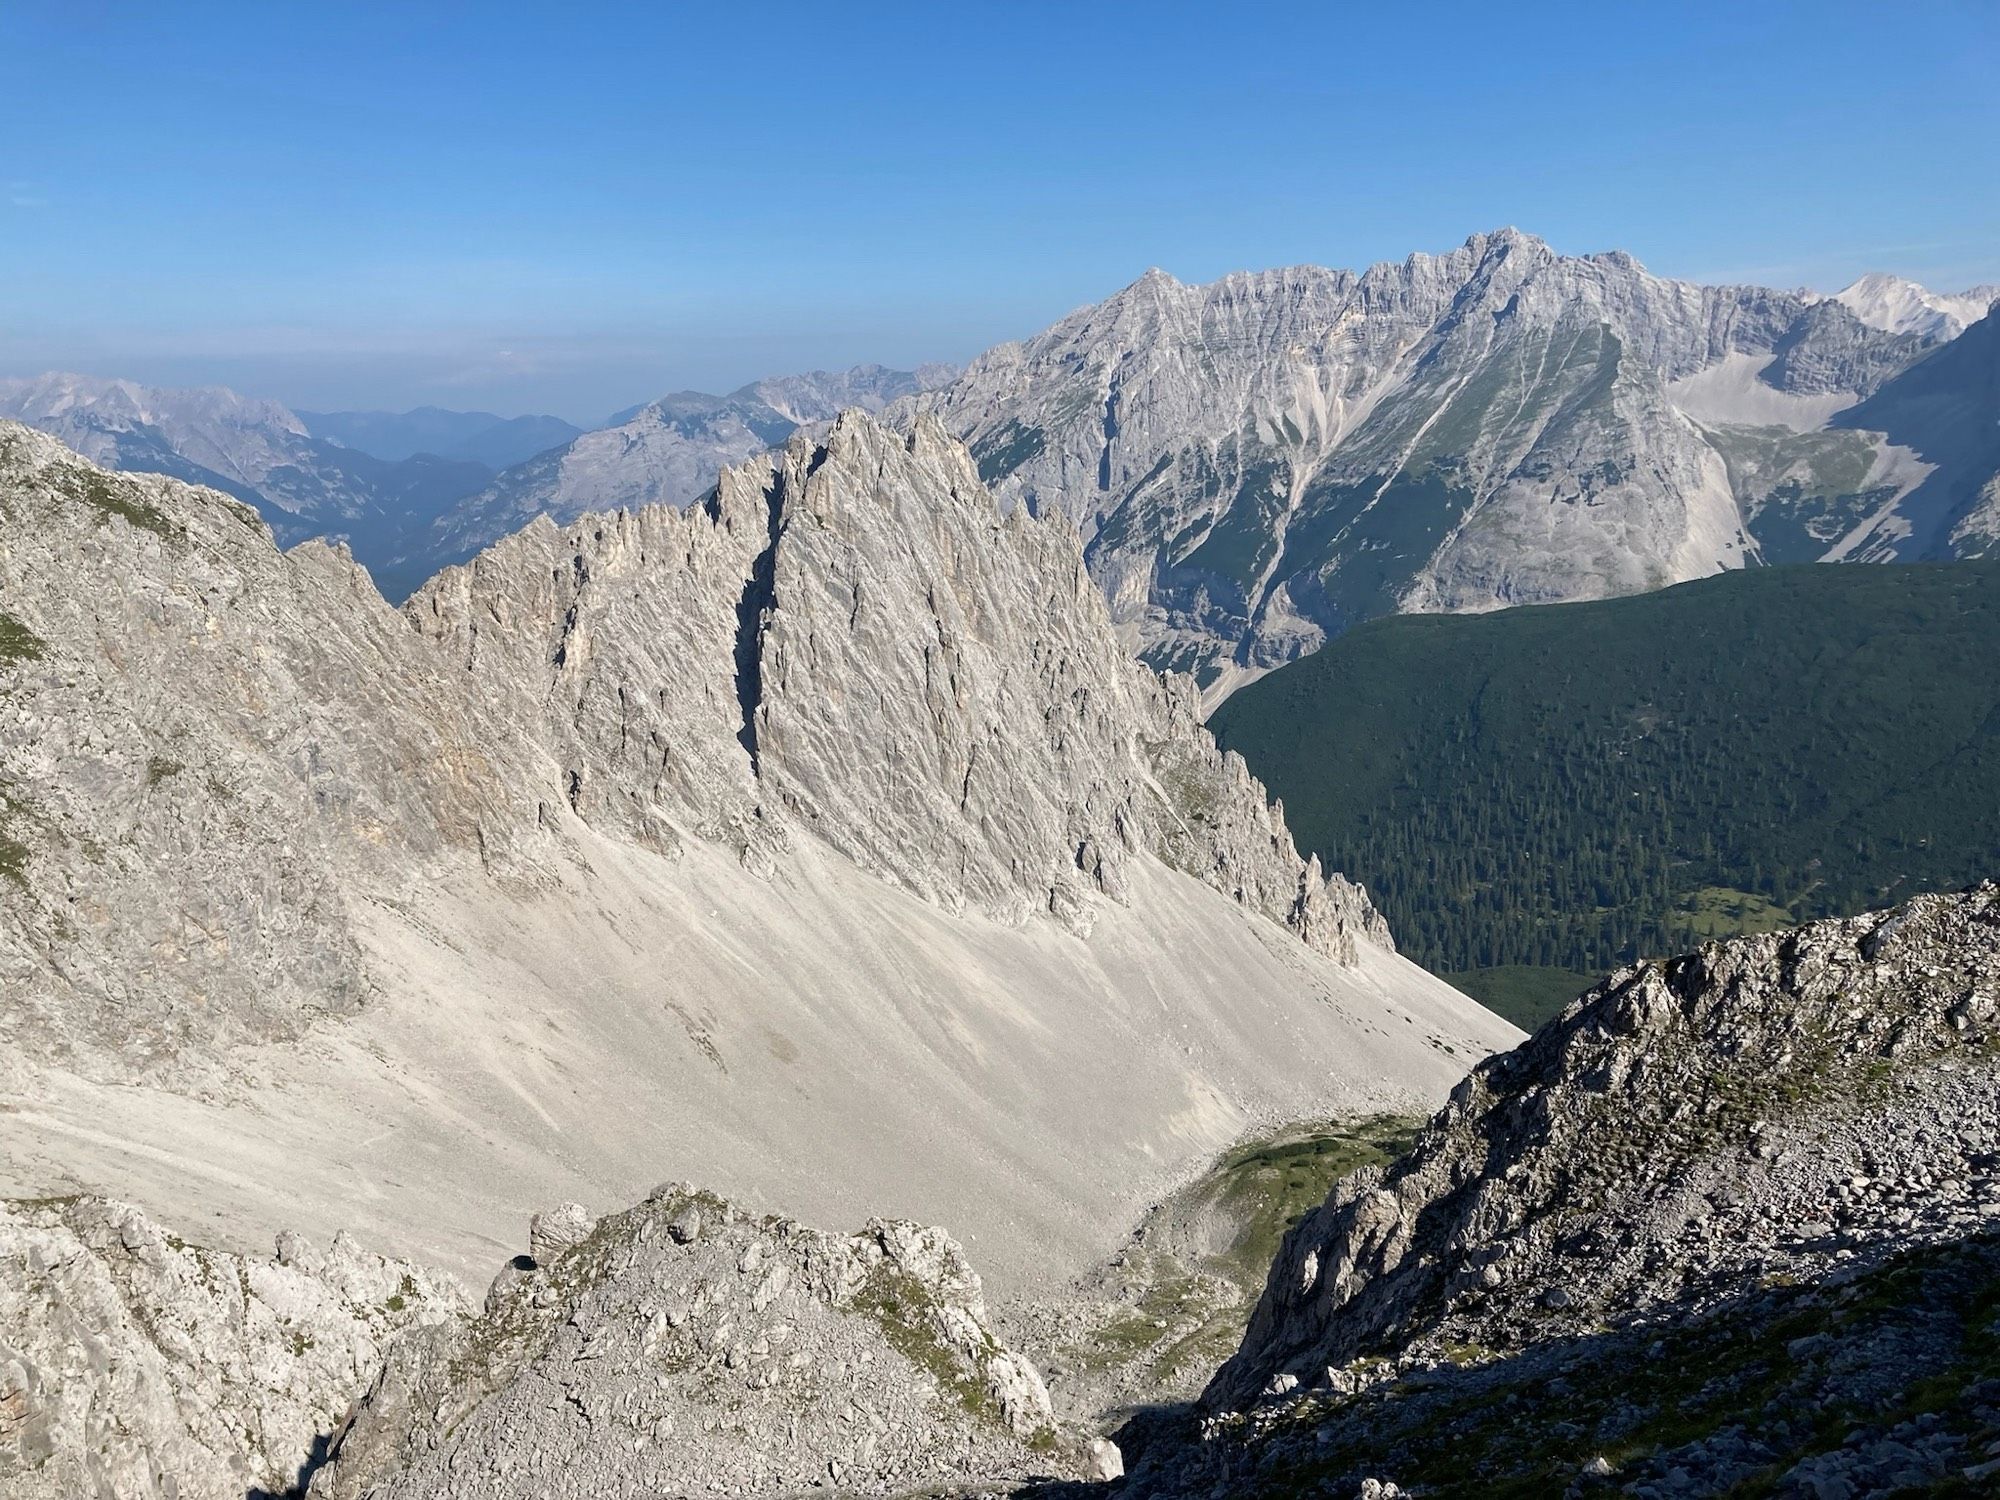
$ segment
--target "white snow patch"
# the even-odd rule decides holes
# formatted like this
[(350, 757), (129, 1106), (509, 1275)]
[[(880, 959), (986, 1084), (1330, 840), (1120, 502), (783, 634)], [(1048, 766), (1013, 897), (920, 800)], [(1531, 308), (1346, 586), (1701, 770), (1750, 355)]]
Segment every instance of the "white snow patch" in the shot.
[(1995, 299), (2000, 297), (2000, 286), (1986, 285), (1955, 294), (1934, 293), (1914, 281), (1880, 272), (1865, 274), (1830, 299), (1847, 307), (1865, 325), (1889, 332), (1954, 337), (1966, 327), (1984, 318)]

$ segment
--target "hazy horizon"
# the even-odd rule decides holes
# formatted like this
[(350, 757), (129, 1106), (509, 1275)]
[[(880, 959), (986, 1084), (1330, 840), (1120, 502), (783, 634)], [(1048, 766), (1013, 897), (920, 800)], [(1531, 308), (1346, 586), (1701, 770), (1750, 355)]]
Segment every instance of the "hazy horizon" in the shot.
[[(1663, 276), (1833, 290), (1872, 269), (1908, 276), (1944, 293), (2000, 279), (2000, 200), (1964, 185), (2000, 181), (1999, 11), (1938, 2), (1898, 13), (1915, 46), (1883, 68), (1880, 13), (1865, 6), (1770, 5), (1754, 16), (1550, 8), (1526, 18), (1459, 5), (1409, 18), (1164, 6), (1136, 12), (1049, 7), (881, 8), (829, 27), (807, 6), (736, 17), (581, 9), (553, 17), (421, 16), (365, 5), (319, 16), (216, 5), (181, 15), (117, 5), (0, 16), (0, 124), (19, 147), (0, 187), (0, 377), (59, 370), (178, 386), (219, 384), (309, 410), (441, 408), (553, 414), (583, 425), (676, 388), (723, 392), (763, 376), (812, 368), (954, 362), (1040, 329), (1158, 265), (1185, 281), (1302, 262), (1359, 268), (1513, 223), (1569, 254), (1624, 249)], [(1830, 79), (1865, 79), (1867, 110)]]

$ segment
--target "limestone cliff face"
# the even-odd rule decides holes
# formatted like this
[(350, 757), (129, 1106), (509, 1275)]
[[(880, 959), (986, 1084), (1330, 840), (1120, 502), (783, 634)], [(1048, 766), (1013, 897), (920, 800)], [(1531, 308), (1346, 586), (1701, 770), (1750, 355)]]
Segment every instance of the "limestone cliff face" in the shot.
[(1283, 820), (1237, 757), (1221, 755), (1200, 723), (1192, 682), (1154, 674), (1125, 656), (1067, 521), (999, 513), (963, 447), (926, 419), (907, 438), (850, 411), (819, 442), (801, 436), (776, 455), (727, 471), (707, 505), (684, 513), (663, 506), (587, 519), (561, 532), (544, 521), (425, 587), (406, 608), (420, 630), (468, 668), (484, 696), (540, 715), (577, 813), (663, 850), (687, 836), (733, 837), (753, 863), (769, 868), (801, 833), (824, 840), (863, 868), (938, 903), (1020, 922), (1044, 913), (1086, 932), (1095, 898), (1124, 899), (1126, 862), (1149, 853), (1287, 926), (1325, 953), (1349, 956), (1358, 937), (1387, 944), (1387, 932), (1358, 888), (1299, 859)]
[[(1748, 287), (1707, 287), (1653, 277), (1627, 255), (1562, 256), (1534, 237), (1506, 230), (1474, 236), (1455, 250), (1353, 272), (1302, 265), (1189, 286), (1158, 270), (1024, 342), (991, 349), (951, 383), (891, 410), (932, 412), (963, 438), (1001, 499), (1069, 513), (1084, 530), (1092, 573), (1150, 662), (1199, 671), (1206, 686), (1291, 659), (1359, 620), (1398, 609), (1469, 610), (1654, 588), (1753, 560), (1767, 541), (1732, 487), (1725, 450), (1676, 400), (1675, 383), (1742, 362), (1745, 386), (1779, 408), (1826, 396), (1811, 423), (1869, 393), (1943, 335), (1869, 328), (1841, 303)], [(1723, 414), (1729, 423), (1769, 421), (1747, 397)]]
[(487, 858), (500, 868), (515, 835), (534, 830), (535, 757), (524, 739), (484, 711), (340, 552), (315, 542), (282, 556), (252, 510), (220, 494), (153, 477), (107, 474), (40, 433), (6, 423), (0, 426), (0, 822), (6, 879), (0, 881), (0, 1054), (57, 1060), (86, 1072), (146, 1073), (183, 1051), (293, 1035), (312, 1017), (356, 1008), (371, 987), (351, 934), (351, 907), (371, 891), (395, 890), (441, 860)]

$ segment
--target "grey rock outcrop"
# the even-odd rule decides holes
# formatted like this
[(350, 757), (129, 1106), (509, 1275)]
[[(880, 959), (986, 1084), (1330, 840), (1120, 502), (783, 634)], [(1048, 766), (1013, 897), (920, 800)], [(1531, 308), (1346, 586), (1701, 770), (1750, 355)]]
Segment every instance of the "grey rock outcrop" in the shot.
[(810, 832), (868, 871), (953, 909), (968, 906), (1017, 922), (1042, 913), (1087, 932), (1093, 900), (1124, 898), (1126, 863), (1141, 851), (1216, 887), (1334, 956), (1351, 957), (1356, 940), (1390, 941), (1360, 888), (1299, 859), (1283, 821), (1237, 756), (1221, 754), (1201, 724), (1192, 682), (1156, 676), (1124, 655), (1066, 520), (999, 514), (964, 449), (928, 419), (900, 437), (860, 412), (846, 412), (819, 441), (797, 436), (778, 454), (725, 472), (711, 502), (687, 512), (657, 506), (557, 529), (546, 519), (431, 583), (408, 604), (409, 615), (494, 698), (531, 684), (517, 711), (543, 714), (578, 814), (664, 851), (698, 830), (738, 839), (748, 861), (773, 862), (796, 833)]
[(442, 859), (469, 858), (505, 870), (517, 831), (533, 836), (536, 768), (531, 746), (460, 687), (341, 551), (315, 542), (283, 556), (247, 505), (163, 479), (104, 473), (37, 431), (0, 424), (0, 599), (11, 633), (0, 653), (0, 834), (11, 854), (0, 933), (0, 1031), (9, 1068), (39, 1058), (94, 1076), (161, 1077), (230, 1043), (296, 1036), (315, 1017), (352, 1013), (371, 992), (350, 914), (367, 889), (397, 891)]
[(1684, 1317), (1773, 1278), (1811, 1283), (1859, 1252), (1954, 1241), (2000, 1221), (2000, 1066), (2000, 888), (1990, 884), (1962, 896), (1922, 896), (1893, 911), (1728, 942), (1664, 964), (1647, 963), (1615, 973), (1521, 1047), (1476, 1068), (1405, 1156), (1378, 1178), (1358, 1174), (1288, 1235), (1240, 1352), (1216, 1376), (1206, 1400), (1240, 1406), (1276, 1390), (1338, 1382), (1358, 1356), (1410, 1357), (1454, 1345), (1509, 1351), (1654, 1314)]
[[(1563, 257), (1532, 237), (1510, 230), (1472, 237), (1460, 249), (1354, 272), (1300, 266), (1187, 287), (1159, 270), (1025, 342), (989, 350), (952, 383), (891, 411), (930, 410), (966, 441), (1002, 500), (1069, 512), (1084, 530), (1092, 573), (1149, 662), (1197, 672), (1216, 689), (1309, 650), (1356, 621), (1398, 609), (1464, 610), (1644, 590), (1755, 560), (1786, 531), (1798, 498), (1746, 519), (1726, 462), (1708, 429), (1717, 422), (1820, 425), (1947, 334), (1871, 328), (1841, 302), (1747, 287), (1706, 287), (1652, 277), (1626, 254)], [(1728, 401), (1690, 419), (1679, 385), (1712, 371), (1742, 374)], [(1848, 529), (1895, 497), (1873, 481), (1836, 495)]]
[(64, 1500), (91, 1494), (131, 1500), (242, 1500), (246, 1493), (286, 1494), (377, 1371), (387, 1345), (399, 1333), (463, 1315), (468, 1302), (457, 1285), (421, 1267), (366, 1254), (344, 1235), (324, 1251), (295, 1236), (281, 1236), (275, 1260), (241, 1257), (185, 1244), (131, 1207), (99, 1198), (0, 1203), (0, 1490), (16, 1500)]
[(884, 1493), (964, 1478), (990, 1479), (1049, 1472), (1055, 1436), (1047, 1393), (1032, 1366), (1000, 1345), (988, 1324), (979, 1279), (943, 1231), (879, 1219), (852, 1236), (831, 1236), (783, 1219), (747, 1215), (723, 1201), (680, 1185), (663, 1188), (636, 1208), (598, 1220), (587, 1236), (497, 1285), (482, 1315), (400, 1342), (310, 1487), (314, 1497), (599, 1497), (667, 1493), (787, 1494), (829, 1482), (845, 1493)]

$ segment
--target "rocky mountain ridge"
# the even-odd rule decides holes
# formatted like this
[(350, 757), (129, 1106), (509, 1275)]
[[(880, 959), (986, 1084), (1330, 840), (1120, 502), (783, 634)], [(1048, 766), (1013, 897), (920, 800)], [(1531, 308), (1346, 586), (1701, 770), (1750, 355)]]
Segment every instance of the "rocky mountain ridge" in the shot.
[[(754, 860), (776, 857), (794, 825), (826, 840), (860, 867), (954, 909), (972, 905), (1015, 922), (1042, 911), (1087, 932), (1093, 897), (1123, 898), (1125, 863), (1142, 851), (1225, 891), (1330, 955), (1352, 957), (1356, 939), (1390, 942), (1360, 889), (1303, 861), (1241, 762), (1213, 749), (1189, 683), (1161, 678), (1123, 657), (1067, 524), (996, 512), (965, 452), (936, 423), (921, 420), (907, 439), (850, 410), (818, 440), (797, 436), (768, 462), (725, 471), (712, 500), (691, 512), (663, 506), (589, 519), (560, 533), (544, 519), (418, 592), (406, 613), (496, 698), (526, 679), (546, 714), (572, 807), (594, 822), (669, 851), (685, 828), (728, 825)], [(1021, 620), (1046, 622), (1024, 653), (1015, 633)], [(873, 743), (857, 744), (850, 724), (865, 714)], [(966, 568), (980, 554), (1006, 560), (1002, 568)]]
[(1867, 325), (1893, 333), (1939, 334), (1951, 338), (1985, 317), (2000, 296), (2000, 285), (1980, 285), (1958, 293), (1936, 293), (1913, 281), (1887, 273), (1876, 272), (1864, 274), (1832, 296)]
[[(1652, 1495), (1713, 1494), (1755, 1478), (1783, 1494), (1868, 1492), (1981, 1468), (1980, 1444), (2000, 1435), (2000, 1370), (1976, 1308), (1991, 1305), (1995, 1232), (2000, 1229), (2000, 1074), (1992, 1053), (2000, 1011), (2000, 886), (1917, 899), (1898, 909), (1720, 945), (1613, 974), (1523, 1046), (1476, 1068), (1398, 1163), (1354, 1174), (1288, 1235), (1243, 1345), (1208, 1387), (1210, 1418), (1192, 1447), (1167, 1442), (1135, 1488), (1141, 1494), (1201, 1493), (1230, 1474), (1258, 1476), (1241, 1493), (1340, 1492), (1366, 1472), (1444, 1493), (1543, 1473), (1557, 1484)], [(1642, 1368), (1671, 1349), (1696, 1350), (1718, 1379), (1700, 1391), (1646, 1374), (1582, 1400), (1607, 1367)], [(1550, 1384), (1570, 1420), (1522, 1404), (1521, 1392)], [(1937, 1278), (1936, 1326), (1925, 1325), (1921, 1265)], [(1932, 1404), (1905, 1404), (1917, 1373), (1933, 1375)]]
[(439, 458), (382, 464), (336, 444), (260, 426), (276, 460), (212, 415), (190, 437), (122, 412), (135, 397), (106, 388), (88, 402), (16, 381), (0, 409), (86, 444), (100, 460), (219, 484), (265, 506), (282, 539), (344, 534), (393, 598), (543, 514), (564, 526), (588, 511), (700, 501), (721, 470), (855, 405), (907, 422), (926, 409), (968, 444), (1003, 503), (1066, 511), (1085, 533), (1089, 565), (1125, 638), (1153, 665), (1195, 672), (1211, 700), (1363, 619), (1399, 610), (1461, 611), (1634, 592), (1758, 562), (1981, 556), (1989, 544), (2000, 463), (1876, 396), (1904, 373), (1933, 388), (1949, 373), (1973, 380), (1953, 393), (1990, 430), (1991, 396), (1963, 360), (1924, 374), (1927, 358), (1982, 322), (1993, 288), (1938, 295), (1902, 278), (1871, 274), (1832, 296), (1658, 279), (1623, 252), (1571, 257), (1512, 229), (1472, 236), (1458, 250), (1350, 271), (1298, 266), (1189, 287), (1158, 270), (1030, 339), (993, 348), (964, 369), (862, 367), (754, 382), (726, 396), (671, 394), (490, 477)]
[(664, 504), (684, 507), (704, 498), (723, 469), (783, 443), (795, 431), (826, 423), (847, 407), (877, 412), (896, 399), (929, 388), (954, 374), (953, 367), (929, 364), (909, 372), (865, 364), (842, 372), (819, 371), (752, 382), (725, 396), (682, 391), (615, 415), (610, 424), (504, 472), (440, 516), (426, 535), (411, 537), (410, 568), (423, 573), (460, 561), (543, 515), (565, 526), (586, 513)]
[[(823, 1219), (888, 1212), (954, 1225), (1002, 1280), (1058, 1275), (1101, 1252), (1103, 1201), (1128, 1205), (1258, 1124), (1306, 1114), (1412, 1107), (1513, 1032), (1393, 954), (1361, 891), (1297, 858), (1279, 812), (1197, 726), (1187, 685), (1161, 681), (1124, 655), (1062, 522), (1000, 517), (959, 449), (931, 427), (904, 439), (859, 414), (726, 478), (713, 504), (538, 525), (392, 611), (340, 550), (316, 542), (281, 554), (247, 506), (167, 480), (105, 473), (28, 428), (0, 428), (0, 976), (7, 988), (0, 1090), (14, 1110), (0, 1192), (93, 1192), (218, 1218), (238, 1248), (288, 1226), (472, 1267), (523, 1201), (631, 1199), (661, 1173), (660, 1148), (731, 1195)], [(812, 1145), (833, 1130), (857, 1145), (834, 1171)], [(342, 1213), (356, 1171), (386, 1186)], [(503, 1197), (480, 1164), (508, 1163)]]
[[(1028, 341), (988, 351), (954, 383), (913, 401), (967, 440), (1001, 498), (1074, 515), (1115, 616), (1149, 661), (1198, 671), (1213, 690), (1306, 651), (1359, 619), (1399, 609), (1456, 611), (1640, 590), (1813, 547), (1822, 556), (1913, 486), (1917, 473), (1877, 437), (1798, 437), (1877, 389), (1946, 335), (1871, 328), (1840, 301), (1746, 287), (1705, 287), (1651, 277), (1626, 254), (1569, 257), (1510, 229), (1469, 239), (1460, 250), (1352, 272), (1301, 266), (1188, 287), (1159, 271)], [(1788, 457), (1756, 468), (1742, 454), (1779, 434)]]

